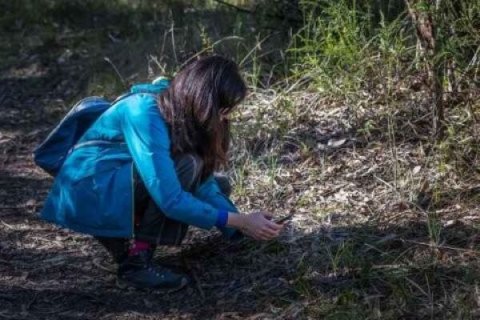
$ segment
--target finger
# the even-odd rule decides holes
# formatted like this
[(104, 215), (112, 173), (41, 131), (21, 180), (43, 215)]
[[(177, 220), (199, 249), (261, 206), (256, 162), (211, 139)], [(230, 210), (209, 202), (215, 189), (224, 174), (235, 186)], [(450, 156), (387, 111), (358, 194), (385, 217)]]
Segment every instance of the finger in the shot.
[(264, 224), (266, 224), (272, 226), (271, 228), (277, 230), (275, 229), (281, 228), (281, 224), (276, 223), (273, 221), (272, 220), (273, 216), (272, 215), (268, 216), (267, 215), (263, 215), (263, 213), (262, 213), (264, 220), (263, 219)]
[(268, 241), (272, 239), (273, 238), (275, 238), (269, 235), (265, 234), (262, 238), (263, 241)]
[(269, 238), (266, 240), (270, 240), (278, 237), (279, 236), (279, 232), (277, 231), (269, 230), (265, 230), (263, 234), (267, 237)]
[(261, 233), (257, 236), (256, 240), (263, 241), (269, 240), (269, 239), (268, 235), (264, 234), (265, 233)]
[(243, 233), (249, 237), (256, 240), (257, 234), (253, 232), (251, 232), (247, 230), (246, 229)]
[(277, 231), (279, 231), (283, 229), (283, 224), (279, 224), (271, 221), (267, 221), (266, 224), (270, 229)]
[(266, 226), (263, 230), (262, 228), (262, 234), (267, 235), (270, 237), (274, 237), (278, 235), (276, 231), (267, 227)]
[(269, 212), (261, 212), (264, 217), (270, 220), (271, 219), (273, 218), (273, 214)]
[(279, 231), (275, 231), (273, 237), (273, 238), (277, 238), (280, 234), (281, 230), (277, 230)]
[(255, 236), (257, 240), (264, 240), (264, 237), (269, 235), (266, 233), (261, 229), (257, 229), (255, 232)]
[(247, 235), (249, 236), (249, 237), (255, 240), (259, 240), (259, 235), (256, 233), (252, 233)]
[(260, 240), (267, 240), (265, 239), (269, 237), (269, 234), (263, 230), (261, 229), (259, 229), (256, 233), (256, 235), (259, 241)]

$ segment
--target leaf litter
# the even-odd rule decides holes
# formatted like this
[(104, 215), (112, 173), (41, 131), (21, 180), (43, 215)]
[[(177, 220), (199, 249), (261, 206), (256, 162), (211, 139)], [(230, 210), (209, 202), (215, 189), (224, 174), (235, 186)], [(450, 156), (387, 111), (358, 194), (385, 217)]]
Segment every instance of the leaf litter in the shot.
[[(52, 180), (33, 165), (30, 152), (48, 131), (50, 126), (65, 110), (67, 100), (76, 92), (81, 92), (80, 83), (72, 79), (81, 77), (83, 65), (66, 63), (75, 53), (65, 51), (50, 65), (42, 65), (34, 57), (30, 68), (10, 68), (0, 76), (0, 96), (5, 113), (0, 123), (0, 318), (11, 319), (285, 319), (318, 319), (346, 311), (361, 317), (406, 318), (452, 318), (464, 312), (474, 317), (479, 315), (478, 292), (480, 238), (478, 234), (478, 173), (472, 173), (467, 179), (442, 164), (422, 137), (423, 124), (411, 124), (404, 115), (422, 108), (422, 93), (410, 98), (396, 114), (397, 127), (395, 145), (384, 134), (382, 124), (390, 111), (381, 105), (356, 109), (318, 94), (293, 89), (287, 96), (281, 90), (253, 90), (248, 100), (235, 117), (231, 167), (227, 171), (236, 188), (233, 197), (243, 212), (265, 209), (279, 215), (296, 212), (278, 241), (258, 244), (248, 239), (230, 244), (215, 233), (192, 230), (181, 248), (163, 248), (157, 252), (155, 260), (191, 274), (194, 284), (183, 291), (167, 293), (161, 291), (123, 290), (116, 287), (113, 271), (115, 267), (104, 250), (91, 237), (56, 228), (36, 218)], [(39, 77), (41, 90), (25, 90), (29, 77)], [(365, 100), (356, 102), (360, 106), (374, 103), (366, 93)], [(56, 63), (64, 66), (59, 73), (53, 71)], [(378, 124), (366, 131), (366, 122)], [(414, 130), (404, 131), (407, 123)], [(293, 109), (284, 107), (290, 101)]]

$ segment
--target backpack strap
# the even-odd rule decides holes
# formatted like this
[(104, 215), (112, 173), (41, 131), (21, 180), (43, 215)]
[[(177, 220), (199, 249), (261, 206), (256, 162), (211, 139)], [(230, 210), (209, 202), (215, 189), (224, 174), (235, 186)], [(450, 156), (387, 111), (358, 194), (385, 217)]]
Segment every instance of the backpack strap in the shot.
[[(68, 154), (72, 153), (75, 150), (84, 147), (89, 146), (112, 145), (127, 145), (125, 144), (127, 143), (118, 141), (118, 142), (114, 141), (98, 140), (88, 140), (90, 141), (81, 142), (76, 144), (69, 150)], [(140, 94), (138, 93), (148, 94), (153, 96), (157, 94), (144, 90), (138, 90), (141, 88), (138, 88), (135, 90), (132, 89), (138, 86), (142, 86), (145, 88), (151, 84), (143, 84), (141, 85), (137, 85), (133, 86), (131, 91), (121, 95), (114, 100), (111, 105), (113, 106), (116, 103), (120, 101), (133, 95)]]

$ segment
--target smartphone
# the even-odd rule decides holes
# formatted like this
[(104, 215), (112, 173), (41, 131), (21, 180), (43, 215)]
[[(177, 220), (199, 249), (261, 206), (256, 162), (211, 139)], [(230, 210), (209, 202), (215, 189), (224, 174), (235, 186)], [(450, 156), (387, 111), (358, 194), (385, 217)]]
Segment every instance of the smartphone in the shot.
[(278, 223), (276, 224), (280, 224), (285, 222), (291, 219), (294, 215), (293, 211), (292, 213), (288, 214), (287, 216), (279, 217), (275, 217), (273, 218), (273, 222)]

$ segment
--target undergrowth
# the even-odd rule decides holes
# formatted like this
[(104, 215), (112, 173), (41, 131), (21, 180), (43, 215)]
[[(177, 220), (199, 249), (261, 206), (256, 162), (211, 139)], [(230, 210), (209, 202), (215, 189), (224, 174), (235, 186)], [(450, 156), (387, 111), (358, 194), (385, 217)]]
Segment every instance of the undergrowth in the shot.
[(285, 62), (290, 68), (286, 79), (267, 91), (255, 87), (248, 104), (237, 118), (236, 133), (240, 138), (233, 151), (233, 177), (242, 186), (237, 198), (249, 209), (267, 205), (273, 212), (296, 211), (306, 231), (314, 225), (330, 230), (331, 225), (345, 227), (345, 235), (308, 250), (310, 262), (303, 261), (294, 284), (305, 300), (307, 314), (313, 318), (338, 319), (364, 318), (373, 319), (420, 318), (474, 319), (479, 315), (477, 286), (478, 246), (475, 235), (478, 229), (479, 136), (478, 131), (479, 83), (478, 32), (471, 27), (478, 24), (479, 2), (447, 2), (448, 12), (440, 23), (459, 34), (439, 39), (443, 49), (435, 59), (445, 59), (446, 137), (438, 141), (431, 134), (430, 90), (424, 60), (420, 58), (414, 29), (406, 11), (400, 9), (397, 15), (388, 17), (384, 14), (372, 15), (372, 2), (340, 1), (301, 1), (304, 26), (292, 37)]
[[(261, 33), (249, 34), (248, 20), (241, 20), (236, 11), (234, 21), (241, 21), (231, 34), (221, 36), (201, 19), (195, 27), (175, 29), (171, 20), (161, 28), (154, 21), (154, 10), (142, 9), (136, 20), (151, 21), (159, 44), (148, 56), (148, 74), (144, 77), (136, 76), (127, 62), (132, 57), (121, 50), (100, 49), (90, 67), (107, 56), (111, 63), (92, 71), (83, 92), (116, 94), (127, 83), (143, 80), (160, 72), (173, 74), (190, 51), (229, 54), (241, 64), (250, 89), (249, 96), (233, 115), (233, 142), (231, 148), (231, 165), (227, 170), (235, 185), (234, 199), (243, 212), (264, 209), (277, 214), (296, 212), (292, 222), (278, 242), (257, 246), (237, 247), (237, 263), (246, 261), (257, 269), (278, 271), (279, 265), (288, 271), (278, 279), (295, 295), (272, 295), (257, 278), (245, 292), (268, 304), (273, 311), (257, 317), (269, 319), (474, 319), (480, 316), (478, 282), (480, 240), (478, 236), (479, 164), (479, 23), (480, 1), (444, 1), (453, 6), (442, 22), (456, 32), (442, 40), (441, 58), (448, 62), (445, 67), (446, 136), (441, 140), (432, 139), (431, 131), (430, 88), (424, 60), (420, 58), (414, 29), (403, 4), (395, 1), (304, 1), (297, 2), (302, 27), (292, 30), (287, 43), (271, 42), (269, 36)], [(134, 19), (125, 25), (129, 30), (109, 26), (106, 35), (144, 53), (137, 45), (148, 38), (135, 39), (149, 24), (137, 27)], [(28, 13), (19, 23), (5, 18), (0, 23), (14, 29), (25, 23), (43, 24), (39, 17)], [(70, 50), (81, 52), (87, 42), (72, 39)], [(62, 8), (80, 4), (75, 2), (51, 7), (55, 14), (63, 13)], [(259, 12), (268, 12), (269, 1), (259, 1)], [(89, 10), (104, 10), (101, 1)], [(88, 40), (92, 35), (77, 35), (79, 39)], [(188, 48), (190, 39), (196, 46)]]

